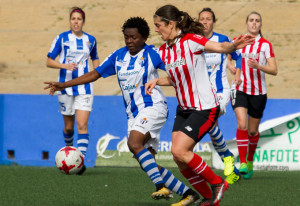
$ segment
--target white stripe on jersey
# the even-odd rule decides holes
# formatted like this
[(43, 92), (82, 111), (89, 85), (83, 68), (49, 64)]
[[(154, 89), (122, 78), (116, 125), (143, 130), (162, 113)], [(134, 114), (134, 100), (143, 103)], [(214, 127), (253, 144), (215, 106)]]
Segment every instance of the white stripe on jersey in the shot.
[(242, 66), (241, 77), (242, 83), (236, 87), (238, 90), (250, 95), (263, 95), (267, 93), (266, 81), (265, 80), (265, 73), (259, 69), (249, 68), (247, 63), (249, 59), (256, 59), (260, 65), (266, 66), (268, 58), (274, 57), (274, 53), (270, 42), (258, 35), (255, 40), (255, 43), (247, 46), (239, 50), (241, 53), (243, 58), (242, 61)]
[(160, 49), (160, 54), (166, 66), (166, 69), (169, 75), (175, 86), (176, 94), (179, 104), (183, 109), (204, 110), (213, 108), (219, 105), (218, 99), (209, 79), (208, 73), (206, 68), (205, 57), (203, 52), (205, 43), (209, 40), (199, 35), (191, 34), (186, 34), (181, 38), (176, 41), (172, 47), (170, 47), (166, 44), (162, 45)]

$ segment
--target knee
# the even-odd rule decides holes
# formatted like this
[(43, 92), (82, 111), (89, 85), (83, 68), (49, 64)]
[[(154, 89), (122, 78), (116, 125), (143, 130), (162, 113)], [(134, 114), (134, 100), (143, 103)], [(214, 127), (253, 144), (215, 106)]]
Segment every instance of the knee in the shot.
[(184, 153), (180, 148), (172, 146), (171, 151), (171, 152), (173, 156), (174, 161), (178, 164), (179, 163), (185, 162), (184, 161)]
[(77, 127), (79, 131), (87, 131), (87, 124), (81, 122), (77, 122)]
[(129, 138), (128, 142), (127, 143), (129, 149), (133, 154), (137, 154), (137, 150), (138, 151), (144, 146), (135, 141)]

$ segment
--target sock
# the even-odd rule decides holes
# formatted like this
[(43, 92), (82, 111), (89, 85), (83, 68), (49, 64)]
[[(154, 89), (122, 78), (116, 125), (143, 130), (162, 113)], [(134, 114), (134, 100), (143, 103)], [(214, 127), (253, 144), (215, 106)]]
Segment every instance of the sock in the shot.
[(234, 172), (237, 176), (239, 174), (239, 170), (234, 166)]
[(222, 178), (219, 176), (217, 176), (205, 162), (201, 157), (194, 153), (194, 155), (192, 159), (188, 164), (189, 167), (197, 174), (201, 177), (205, 179), (209, 184), (218, 184), (222, 182)]
[(68, 146), (73, 146), (73, 138), (74, 132), (73, 132), (69, 134), (67, 134), (63, 131), (64, 140), (67, 147)]
[(157, 186), (163, 184), (164, 184), (164, 182), (158, 169), (157, 165), (153, 156), (149, 151), (149, 150), (145, 148), (137, 154), (136, 157), (139, 162), (141, 166), (147, 174), (153, 183)]
[(258, 134), (254, 136), (249, 136), (249, 150), (247, 160), (249, 161), (253, 161), (254, 153), (255, 155), (255, 149), (256, 151), (258, 140), (259, 142), (260, 133), (256, 133)]
[(209, 132), (209, 134), (213, 142), (213, 145), (216, 150), (221, 158), (222, 160), (223, 158), (224, 157), (230, 156), (232, 155), (228, 148), (227, 147), (226, 143), (223, 136), (222, 132), (219, 128), (219, 127), (215, 125), (213, 129)]
[(236, 138), (237, 145), (240, 159), (241, 164), (242, 163), (246, 163), (246, 159), (248, 146), (248, 130), (243, 130), (237, 129)]
[(89, 134), (78, 134), (77, 146), (78, 148), (82, 153), (85, 158), (87, 150), (87, 149), (89, 142)]
[(210, 188), (206, 181), (201, 177), (194, 172), (193, 171), (190, 167), (188, 167), (184, 170), (180, 171), (182, 174), (188, 181), (199, 194), (203, 197), (207, 199), (211, 199), (212, 193)]
[(166, 168), (162, 167), (161, 168), (160, 173), (166, 186), (167, 187), (171, 190), (177, 194), (181, 196), (190, 188), (188, 187), (180, 181), (169, 171)]

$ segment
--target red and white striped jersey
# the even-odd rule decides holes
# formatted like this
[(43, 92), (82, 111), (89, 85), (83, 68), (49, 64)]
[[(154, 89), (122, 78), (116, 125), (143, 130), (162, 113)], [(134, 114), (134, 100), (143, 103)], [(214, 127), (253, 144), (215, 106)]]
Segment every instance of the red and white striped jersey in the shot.
[(181, 38), (177, 39), (171, 47), (166, 43), (160, 47), (159, 53), (165, 65), (166, 70), (175, 88), (178, 101), (180, 107), (185, 110), (191, 109), (200, 111), (213, 108), (219, 105), (218, 99), (210, 81), (206, 67), (204, 51), (204, 47), (208, 39), (200, 35), (192, 34), (186, 34)]
[(241, 77), (242, 83), (236, 87), (236, 89), (249, 95), (263, 95), (267, 93), (267, 90), (265, 78), (265, 73), (259, 69), (249, 68), (248, 63), (247, 63), (249, 59), (256, 59), (259, 64), (265, 66), (268, 58), (274, 57), (274, 53), (270, 42), (258, 35), (255, 40), (255, 43), (251, 45), (247, 45), (247, 46), (239, 50), (242, 56), (242, 66)]

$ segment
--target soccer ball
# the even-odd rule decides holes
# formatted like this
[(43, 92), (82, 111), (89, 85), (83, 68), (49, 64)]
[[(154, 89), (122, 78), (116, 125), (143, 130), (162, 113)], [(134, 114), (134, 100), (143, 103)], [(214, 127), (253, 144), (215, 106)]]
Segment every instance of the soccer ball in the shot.
[(84, 159), (82, 154), (80, 150), (72, 146), (66, 146), (62, 148), (56, 153), (55, 160), (56, 166), (62, 173), (69, 174), (75, 174), (79, 172), (82, 168), (84, 164)]

